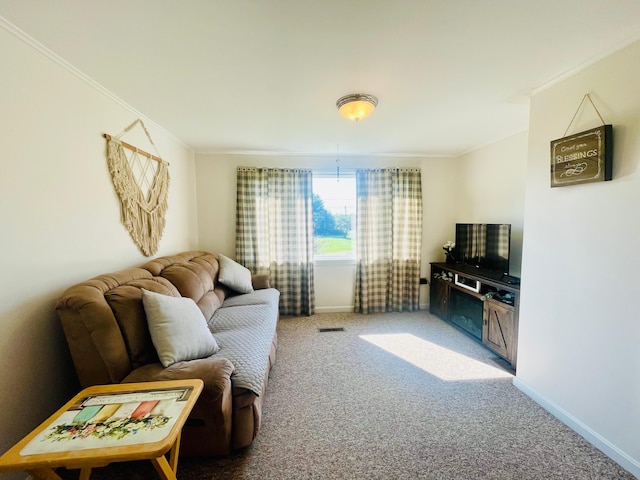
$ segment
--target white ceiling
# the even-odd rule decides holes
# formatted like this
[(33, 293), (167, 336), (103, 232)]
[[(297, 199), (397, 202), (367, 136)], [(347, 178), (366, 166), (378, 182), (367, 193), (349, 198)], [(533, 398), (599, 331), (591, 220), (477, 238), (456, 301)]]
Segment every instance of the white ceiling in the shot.
[[(340, 154), (457, 155), (527, 129), (530, 93), (640, 38), (640, 0), (209, 0), (98, 0), (0, 0), (1, 16), (200, 153), (245, 152), (335, 155), (339, 145)], [(340, 96), (357, 91), (378, 96), (379, 106), (370, 117), (356, 124), (340, 116), (334, 103)]]

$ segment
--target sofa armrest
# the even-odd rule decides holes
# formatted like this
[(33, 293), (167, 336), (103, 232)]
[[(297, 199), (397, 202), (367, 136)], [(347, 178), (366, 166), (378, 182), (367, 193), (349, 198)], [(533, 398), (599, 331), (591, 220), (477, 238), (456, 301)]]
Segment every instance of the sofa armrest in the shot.
[(268, 274), (253, 274), (251, 278), (254, 290), (265, 289), (270, 288), (270, 282)]
[(210, 357), (202, 359), (180, 362), (165, 368), (159, 363), (145, 365), (131, 372), (122, 382), (131, 382), (201, 378), (204, 382), (204, 388), (183, 428), (180, 449), (180, 454), (188, 456), (225, 456), (230, 454), (233, 423), (232, 389), (230, 377), (234, 370), (234, 366), (228, 359), (221, 357)]
[(230, 386), (230, 377), (234, 370), (233, 364), (227, 359), (223, 357), (208, 357), (208, 358), (179, 362), (165, 368), (160, 363), (148, 364), (134, 370), (123, 379), (122, 383), (130, 383), (152, 381), (174, 380), (198, 378), (203, 380), (204, 384), (204, 390), (210, 393), (216, 393), (220, 395)]

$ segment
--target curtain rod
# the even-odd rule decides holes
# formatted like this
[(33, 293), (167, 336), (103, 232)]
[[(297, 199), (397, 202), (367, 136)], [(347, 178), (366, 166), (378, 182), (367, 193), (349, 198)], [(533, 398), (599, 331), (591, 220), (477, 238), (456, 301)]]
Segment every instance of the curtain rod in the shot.
[(106, 140), (111, 141), (112, 139), (120, 143), (124, 147), (128, 149), (136, 152), (153, 160), (160, 162), (164, 162), (168, 165), (170, 164), (164, 161), (163, 159), (140, 149), (116, 138), (114, 138), (110, 135), (105, 133), (103, 136)]

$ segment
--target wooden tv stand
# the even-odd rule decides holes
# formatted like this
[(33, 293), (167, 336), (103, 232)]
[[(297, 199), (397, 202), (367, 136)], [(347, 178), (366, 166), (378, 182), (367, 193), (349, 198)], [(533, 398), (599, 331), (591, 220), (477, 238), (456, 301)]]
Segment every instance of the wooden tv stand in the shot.
[(520, 288), (519, 279), (467, 265), (440, 263), (431, 263), (430, 292), (430, 312), (460, 329), (509, 362), (515, 371), (517, 362), (518, 317)]

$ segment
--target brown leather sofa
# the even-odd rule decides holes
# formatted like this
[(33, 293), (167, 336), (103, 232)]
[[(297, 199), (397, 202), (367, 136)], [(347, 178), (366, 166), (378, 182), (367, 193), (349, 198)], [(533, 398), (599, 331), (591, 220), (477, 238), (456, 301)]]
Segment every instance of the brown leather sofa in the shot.
[[(139, 267), (99, 276), (70, 288), (62, 295), (56, 306), (80, 383), (84, 387), (97, 384), (199, 378), (204, 381), (204, 389), (183, 430), (181, 454), (193, 456), (223, 456), (251, 444), (260, 429), (262, 404), (268, 381), (268, 374), (275, 360), (277, 337), (275, 330), (279, 292), (269, 287), (268, 277), (255, 275), (251, 278), (255, 292), (238, 295), (218, 281), (219, 265), (217, 256), (209, 252), (193, 251), (155, 259)], [(175, 363), (165, 368), (160, 363), (150, 335), (141, 298), (143, 289), (159, 293), (192, 298), (202, 311), (210, 329), (220, 345), (220, 351), (209, 357)], [(234, 361), (240, 365), (245, 355), (252, 363), (264, 367), (264, 376), (259, 375), (258, 389), (235, 385), (235, 378), (239, 373)], [(239, 332), (233, 332), (235, 319), (242, 323), (240, 331), (257, 327), (263, 329), (262, 335), (267, 337), (259, 353), (237, 341)], [(235, 359), (228, 354), (228, 347), (236, 347)], [(267, 330), (260, 325), (273, 325)]]

